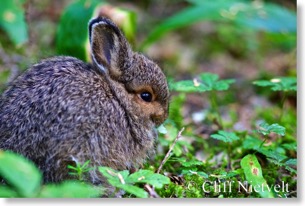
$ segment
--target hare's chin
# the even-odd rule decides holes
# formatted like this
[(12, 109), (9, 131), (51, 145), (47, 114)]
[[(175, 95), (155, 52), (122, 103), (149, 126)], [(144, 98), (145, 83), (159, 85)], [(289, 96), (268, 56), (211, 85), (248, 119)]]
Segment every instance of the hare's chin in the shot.
[(153, 127), (153, 128), (150, 133), (151, 133), (150, 138), (154, 140), (156, 140), (158, 137), (158, 132), (157, 128)]

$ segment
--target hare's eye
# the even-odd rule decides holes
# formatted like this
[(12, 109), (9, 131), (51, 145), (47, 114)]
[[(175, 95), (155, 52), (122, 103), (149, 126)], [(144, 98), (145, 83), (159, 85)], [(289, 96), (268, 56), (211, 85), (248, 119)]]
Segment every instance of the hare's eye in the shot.
[(148, 92), (142, 92), (140, 95), (142, 99), (146, 102), (151, 102), (152, 100), (152, 94)]

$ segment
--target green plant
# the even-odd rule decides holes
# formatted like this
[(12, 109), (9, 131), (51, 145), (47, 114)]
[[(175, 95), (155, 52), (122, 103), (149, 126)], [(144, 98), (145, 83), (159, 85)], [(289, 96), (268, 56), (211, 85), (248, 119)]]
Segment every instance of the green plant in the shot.
[(240, 139), (234, 132), (229, 132), (221, 130), (218, 130), (218, 134), (213, 134), (209, 137), (211, 137), (215, 139), (220, 140), (227, 144), (228, 161), (228, 165), (231, 165), (231, 157), (232, 149), (232, 145), (231, 143)]
[(215, 139), (220, 140), (226, 143), (230, 143), (236, 140), (239, 140), (240, 139), (236, 134), (232, 132), (228, 132), (220, 130), (219, 129), (218, 134), (212, 134), (211, 137)]
[[(104, 0), (77, 0), (72, 3), (66, 7), (62, 15), (57, 29), (56, 40), (56, 46), (57, 54), (64, 55), (68, 55), (76, 57), (87, 62), (91, 61), (89, 41), (88, 27), (88, 23), (90, 19), (98, 15), (109, 16), (115, 21), (117, 20), (120, 22), (116, 22), (121, 29), (124, 33), (126, 37), (131, 43), (135, 43), (136, 21), (136, 15), (134, 12), (116, 7), (113, 7)], [(103, 12), (108, 10), (109, 14), (103, 13)], [(121, 18), (116, 18), (119, 16)]]
[(282, 100), (281, 98), (280, 104), (281, 112), (279, 116), (279, 120), (282, 121), (285, 109), (285, 103), (288, 91), (289, 92), (293, 92), (297, 91), (297, 81), (296, 77), (279, 77), (269, 80), (258, 80), (253, 82), (253, 84), (258, 86), (265, 87), (271, 87), (269, 88), (273, 91), (277, 91), (281, 92)]
[(296, 32), (296, 13), (278, 5), (272, 3), (259, 1), (237, 0), (218, 0), (213, 2), (198, 0), (187, 0), (191, 5), (170, 17), (154, 28), (143, 43), (141, 48), (145, 48), (167, 33), (174, 30), (193, 24), (200, 21), (209, 21), (230, 23), (233, 26), (242, 29), (246, 28), (254, 30), (261, 30), (274, 33), (288, 32)]
[(144, 198), (148, 197), (148, 193), (138, 185), (141, 184), (149, 184), (157, 188), (161, 188), (165, 184), (169, 184), (170, 182), (169, 178), (163, 175), (154, 173), (153, 171), (147, 170), (140, 170), (132, 174), (130, 174), (128, 170), (120, 171), (113, 170), (112, 168), (106, 167), (99, 167), (99, 171), (104, 175), (109, 183), (110, 184), (115, 187), (119, 189), (122, 189), (128, 193), (133, 195), (137, 197)]
[(25, 0), (3, 0), (1, 1), (0, 12), (0, 27), (6, 32), (13, 43), (17, 46), (19, 46), (24, 43), (28, 40), (28, 28), (26, 23), (25, 20), (23, 4), (25, 3)]
[(251, 189), (249, 190), (253, 190), (261, 195), (261, 197), (267, 198), (271, 198), (274, 197), (274, 196), (271, 190), (263, 176), (261, 166), (258, 161), (255, 155), (246, 155), (241, 161), (241, 166), (244, 171), (245, 176), (247, 181), (253, 186), (249, 188)]
[(82, 165), (78, 162), (76, 162), (76, 166), (75, 167), (71, 165), (66, 166), (72, 171), (68, 173), (73, 176), (77, 176), (78, 180), (83, 181), (84, 179), (84, 175), (91, 170), (95, 168), (92, 168), (88, 167), (88, 166), (90, 162), (90, 160), (88, 160), (83, 164)]
[(285, 127), (282, 126), (276, 123), (274, 124), (269, 125), (268, 123), (264, 122), (260, 124), (259, 125), (259, 129), (256, 131), (264, 135), (268, 135), (273, 132), (274, 133), (278, 134), (279, 135), (283, 136), (285, 135), (285, 131), (286, 131)]
[(259, 125), (259, 129), (255, 131), (263, 135), (264, 139), (263, 141), (257, 138), (248, 135), (243, 143), (243, 147), (246, 149), (252, 149), (262, 154), (267, 157), (268, 161), (278, 166), (283, 167), (292, 173), (296, 174), (296, 170), (291, 167), (292, 166), (296, 166), (296, 162), (292, 159), (288, 158), (285, 154), (285, 150), (282, 148), (285, 148), (289, 150), (296, 150), (295, 145), (294, 143), (287, 144), (280, 144), (277, 142), (268, 143), (268, 146), (264, 145), (267, 139), (268, 135), (271, 135), (272, 133), (276, 134), (280, 136), (285, 136), (285, 131), (286, 129), (282, 126), (278, 124), (273, 124), (269, 125), (269, 124), (264, 122)]
[(192, 80), (184, 80), (176, 82), (171, 82), (169, 86), (171, 90), (179, 92), (192, 93), (200, 93), (209, 91), (210, 93), (210, 97), (209, 99), (212, 110), (216, 115), (217, 120), (221, 128), (223, 127), (222, 119), (221, 116), (217, 101), (216, 91), (223, 91), (228, 90), (231, 84), (235, 82), (235, 80), (233, 79), (219, 80), (219, 76), (217, 74), (209, 73), (201, 73), (198, 78), (199, 79), (195, 78)]
[(42, 185), (42, 175), (38, 168), (31, 162), (27, 159), (17, 154), (7, 151), (0, 151), (0, 176), (5, 182), (4, 184), (0, 184), (0, 197), (28, 197), (35, 198), (39, 197), (50, 198), (80, 198), (97, 197), (103, 194), (103, 188), (95, 186), (78, 181), (66, 181), (59, 184), (50, 184)]

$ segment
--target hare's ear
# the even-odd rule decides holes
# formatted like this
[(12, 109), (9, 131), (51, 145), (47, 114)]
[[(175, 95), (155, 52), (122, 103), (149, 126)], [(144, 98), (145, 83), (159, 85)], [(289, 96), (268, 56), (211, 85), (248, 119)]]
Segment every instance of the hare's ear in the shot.
[(117, 26), (112, 22), (108, 19), (101, 17), (93, 19), (89, 22), (89, 34), (90, 42), (92, 53), (92, 58), (98, 69), (105, 73), (109, 73), (112, 78), (118, 78), (122, 74), (122, 70), (130, 68), (131, 63), (131, 59), (132, 53), (130, 46), (125, 38)]

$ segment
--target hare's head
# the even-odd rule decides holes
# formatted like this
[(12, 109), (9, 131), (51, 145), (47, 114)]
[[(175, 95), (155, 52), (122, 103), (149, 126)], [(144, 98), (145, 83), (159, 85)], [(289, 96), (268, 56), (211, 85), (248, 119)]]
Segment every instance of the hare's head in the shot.
[(112, 87), (118, 98), (122, 98), (122, 102), (127, 105), (129, 105), (127, 109), (133, 111), (136, 118), (147, 119), (153, 122), (156, 126), (161, 124), (168, 117), (169, 92), (166, 78), (161, 69), (152, 61), (143, 55), (136, 53), (131, 50), (130, 46), (122, 33), (115, 24), (108, 19), (101, 17), (90, 20), (89, 29), (90, 42), (92, 51), (92, 59), (95, 66), (106, 78), (109, 83)]

